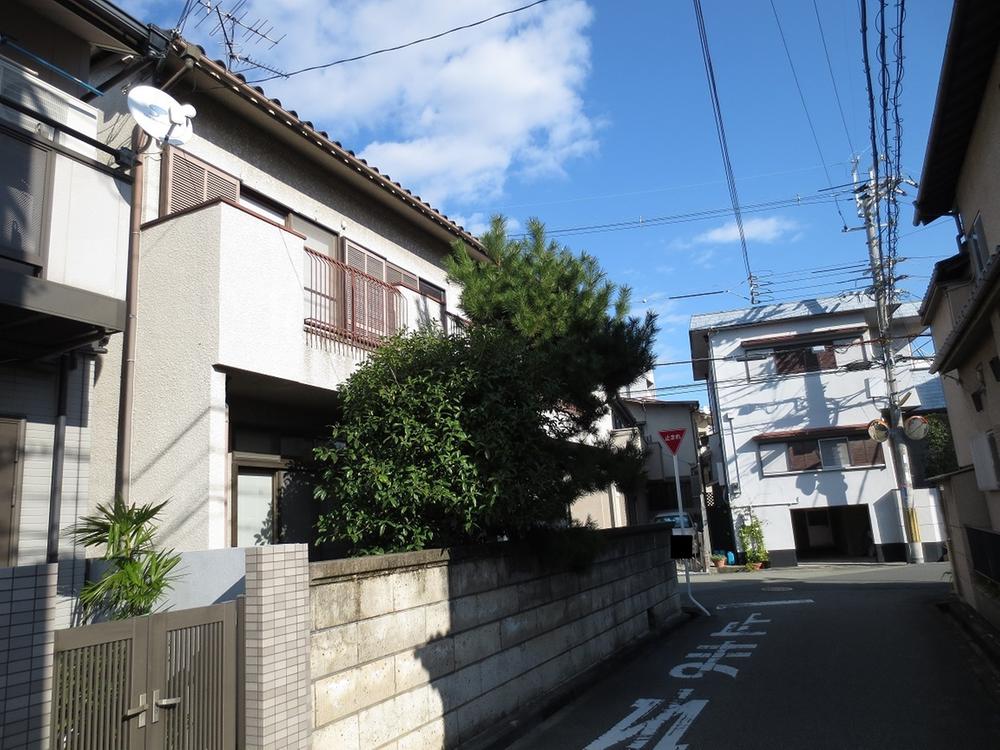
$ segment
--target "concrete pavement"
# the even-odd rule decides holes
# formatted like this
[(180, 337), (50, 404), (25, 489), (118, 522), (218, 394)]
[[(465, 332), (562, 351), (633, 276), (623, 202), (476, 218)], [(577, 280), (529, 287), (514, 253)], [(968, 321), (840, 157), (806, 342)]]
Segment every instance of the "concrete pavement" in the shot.
[(948, 565), (820, 565), (754, 573), (697, 576), (694, 594), (714, 615), (698, 618), (667, 635), (511, 746), (512, 750), (579, 748), (589, 750), (624, 750), (799, 748), (839, 750), (877, 748), (1000, 748), (1000, 705), (982, 680), (996, 680), (953, 622), (935, 606), (950, 592)]

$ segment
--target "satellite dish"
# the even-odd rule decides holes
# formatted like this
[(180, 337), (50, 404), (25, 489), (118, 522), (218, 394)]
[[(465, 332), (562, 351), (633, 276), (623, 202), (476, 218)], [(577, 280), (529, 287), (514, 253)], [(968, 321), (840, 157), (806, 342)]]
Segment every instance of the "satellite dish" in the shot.
[(906, 419), (903, 427), (905, 435), (912, 440), (923, 440), (927, 435), (929, 431), (929, 424), (927, 419), (919, 415), (915, 415)]
[(881, 419), (877, 419), (872, 421), (868, 424), (867, 431), (871, 439), (879, 443), (883, 443), (887, 441), (890, 433), (889, 428), (885, 421)]
[(158, 142), (176, 146), (184, 145), (193, 135), (191, 120), (196, 114), (195, 108), (188, 104), (182, 105), (166, 93), (152, 86), (135, 86), (128, 93), (128, 109), (140, 128)]

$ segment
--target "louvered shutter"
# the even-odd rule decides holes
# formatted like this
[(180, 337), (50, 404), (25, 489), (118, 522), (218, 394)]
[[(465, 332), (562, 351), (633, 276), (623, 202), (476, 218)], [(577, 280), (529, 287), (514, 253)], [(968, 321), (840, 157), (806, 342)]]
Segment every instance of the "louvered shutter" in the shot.
[(176, 148), (170, 148), (167, 153), (162, 200), (162, 214), (175, 213), (220, 198), (239, 201), (239, 182), (234, 178)]
[(827, 345), (820, 351), (815, 351), (817, 361), (818, 369), (823, 370), (835, 369), (837, 366), (835, 348), (831, 345)]
[(816, 440), (802, 440), (798, 441), (789, 442), (788, 447), (788, 462), (790, 471), (800, 471), (815, 470), (821, 468), (821, 462), (818, 444)]
[(862, 466), (877, 465), (883, 463), (882, 448), (881, 444), (868, 438), (857, 437), (849, 439), (849, 446), (850, 462), (852, 466)]
[[(381, 333), (387, 331), (386, 320), (386, 289), (380, 285), (368, 282), (366, 286), (367, 325), (374, 332)], [(382, 281), (385, 276), (385, 264), (381, 259), (369, 254), (366, 258), (366, 271), (368, 275)]]

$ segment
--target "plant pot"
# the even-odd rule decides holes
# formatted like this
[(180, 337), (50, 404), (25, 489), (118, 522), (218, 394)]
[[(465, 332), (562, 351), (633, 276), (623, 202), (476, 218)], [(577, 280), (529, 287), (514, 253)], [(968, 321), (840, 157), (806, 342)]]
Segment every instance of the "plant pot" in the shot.
[(716, 560), (712, 561), (716, 569), (720, 570), (726, 567), (726, 562), (723, 558), (722, 560)]
[(753, 562), (755, 563), (751, 563), (751, 565), (754, 571), (758, 571), (762, 569), (764, 563), (760, 562)]

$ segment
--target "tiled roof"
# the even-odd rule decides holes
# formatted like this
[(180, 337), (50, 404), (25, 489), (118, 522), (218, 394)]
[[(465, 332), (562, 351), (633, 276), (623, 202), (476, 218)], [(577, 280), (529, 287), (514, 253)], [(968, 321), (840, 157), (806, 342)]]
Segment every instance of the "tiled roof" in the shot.
[(203, 48), (178, 37), (172, 44), (172, 51), (179, 56), (193, 58), (196, 66), (212, 77), (228, 85), (223, 87), (241, 95), (251, 103), (309, 141), (322, 148), (360, 174), (366, 176), (374, 183), (401, 202), (447, 230), (456, 237), (472, 247), (473, 251), (482, 251), (482, 246), (478, 239), (463, 227), (376, 168), (329, 136), (327, 132), (316, 129), (312, 122), (302, 119), (295, 110), (285, 109), (280, 100), (268, 97), (261, 87), (251, 84), (242, 74), (230, 72), (222, 60), (211, 60)]

